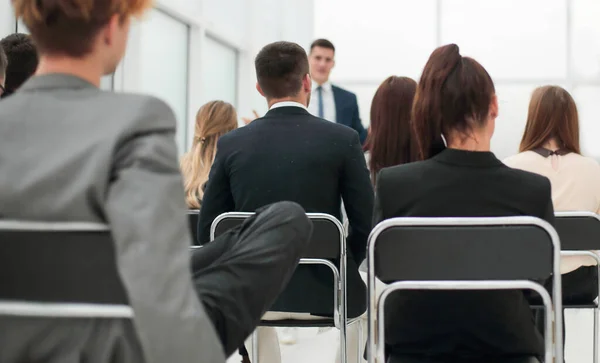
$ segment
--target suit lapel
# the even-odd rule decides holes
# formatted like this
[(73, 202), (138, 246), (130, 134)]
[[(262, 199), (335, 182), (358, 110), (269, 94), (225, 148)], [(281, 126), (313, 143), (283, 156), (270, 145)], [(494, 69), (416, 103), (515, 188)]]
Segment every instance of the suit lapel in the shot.
[(336, 112), (336, 122), (342, 124), (349, 126), (349, 124), (344, 121), (348, 121), (348, 117), (344, 117), (347, 115), (344, 115), (343, 111), (344, 109), (343, 105), (344, 101), (341, 90), (337, 87), (333, 85), (332, 86), (332, 90), (334, 97)]

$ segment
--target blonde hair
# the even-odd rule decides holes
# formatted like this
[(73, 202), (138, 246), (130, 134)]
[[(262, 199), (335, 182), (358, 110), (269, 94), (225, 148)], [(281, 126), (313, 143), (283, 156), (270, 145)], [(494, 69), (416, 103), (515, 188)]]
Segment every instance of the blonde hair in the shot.
[(200, 200), (203, 198), (203, 185), (208, 179), (209, 173), (215, 157), (218, 139), (224, 134), (237, 128), (238, 124), (236, 110), (231, 104), (221, 101), (211, 101), (201, 107), (198, 112), (196, 118), (194, 138), (191, 150), (182, 157), (180, 165), (184, 180), (184, 187), (186, 195), (186, 202), (189, 208), (200, 208)]

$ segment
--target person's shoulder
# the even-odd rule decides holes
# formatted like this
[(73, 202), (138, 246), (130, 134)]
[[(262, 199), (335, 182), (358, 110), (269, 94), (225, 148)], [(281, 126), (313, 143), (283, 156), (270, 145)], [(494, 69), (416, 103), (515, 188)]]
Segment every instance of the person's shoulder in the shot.
[(532, 172), (520, 169), (515, 167), (505, 166), (505, 167), (498, 169), (503, 175), (503, 180), (511, 187), (518, 188), (523, 191), (528, 195), (531, 195), (540, 192), (546, 194), (551, 189), (550, 180), (545, 176)]
[(324, 137), (328, 137), (337, 140), (349, 142), (353, 141), (354, 139), (359, 140), (359, 136), (357, 132), (353, 129), (345, 125), (340, 124), (321, 119), (317, 117), (311, 115), (309, 121), (309, 122), (313, 124), (315, 129), (315, 133), (320, 133)]
[(594, 158), (584, 156), (580, 154), (572, 153), (570, 153), (566, 155), (566, 158), (572, 163), (578, 165), (585, 168), (597, 169), (600, 170), (600, 165), (597, 160), (593, 159)]
[(332, 89), (342, 95), (347, 97), (351, 97), (356, 98), (356, 94), (350, 91), (336, 85), (332, 84)]
[(531, 163), (535, 163), (543, 160), (543, 157), (532, 151), (526, 151), (519, 153), (506, 158), (503, 161), (504, 164), (512, 168), (519, 168)]
[(377, 178), (378, 182), (396, 184), (401, 183), (403, 184), (408, 183), (412, 183), (415, 181), (422, 180), (425, 173), (430, 169), (436, 167), (432, 159), (428, 159), (428, 160), (413, 162), (389, 167), (381, 169)]
[(117, 93), (106, 91), (100, 91), (97, 96), (99, 103), (105, 105), (105, 109), (106, 117), (112, 119), (116, 122), (137, 132), (148, 130), (157, 130), (174, 131), (176, 127), (176, 118), (174, 113), (170, 106), (164, 101), (154, 96), (124, 93)]

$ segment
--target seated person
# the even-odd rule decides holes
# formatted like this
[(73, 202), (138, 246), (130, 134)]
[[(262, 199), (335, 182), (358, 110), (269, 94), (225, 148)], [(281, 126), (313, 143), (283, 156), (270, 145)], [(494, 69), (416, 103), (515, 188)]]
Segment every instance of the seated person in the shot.
[[(490, 152), (490, 143), (494, 130), (498, 107), (494, 84), (485, 69), (473, 59), (461, 56), (457, 45), (452, 44), (436, 49), (428, 60), (417, 88), (413, 111), (414, 129), (418, 150), (416, 154), (421, 161), (382, 169), (377, 178), (374, 223), (393, 217), (458, 217), (535, 216), (553, 223), (553, 210), (549, 180), (541, 176), (507, 167)], [(393, 294), (386, 305), (386, 344), (391, 355), (389, 362), (453, 362), (529, 362), (533, 357), (542, 358), (544, 351), (543, 339), (534, 322), (533, 314), (522, 291), (477, 291), (463, 292), (441, 291), (413, 291)], [(431, 157), (433, 143), (440, 139), (441, 134), (447, 142), (447, 147)]]
[[(520, 153), (503, 161), (506, 165), (542, 175), (550, 179), (552, 187), (552, 198), (555, 211), (587, 211), (600, 213), (600, 167), (594, 159), (582, 155), (580, 149), (578, 113), (576, 103), (567, 91), (557, 86), (545, 86), (535, 90), (531, 98), (527, 123), (520, 147)], [(591, 303), (598, 295), (597, 272), (595, 260), (589, 257), (568, 256), (561, 259), (562, 286), (564, 300), (582, 304)]]
[[(308, 212), (327, 213), (341, 220), (341, 204), (342, 198), (351, 228), (347, 241), (348, 250), (347, 279), (348, 317), (358, 317), (366, 311), (366, 288), (358, 272), (358, 267), (365, 257), (367, 239), (371, 229), (373, 191), (357, 131), (342, 125), (325, 121), (310, 114), (307, 110), (311, 87), (306, 51), (295, 43), (277, 42), (265, 46), (256, 57), (255, 64), (258, 82), (257, 89), (267, 100), (270, 109), (265, 116), (227, 134), (220, 138), (200, 212), (198, 235), (201, 243), (208, 243), (211, 223), (220, 214), (233, 211), (249, 212), (268, 204), (283, 200), (288, 200), (298, 203)], [(333, 315), (333, 299), (331, 289), (331, 273), (329, 269), (316, 269), (312, 266), (300, 266), (287, 291), (277, 302), (265, 319), (276, 320), (289, 318), (304, 319)], [(280, 358), (277, 337), (272, 328), (259, 328), (260, 358), (261, 363), (279, 362)], [(299, 311), (308, 304), (312, 306), (309, 314), (288, 314), (283, 312)], [(355, 327), (349, 331), (349, 341), (357, 338)], [(357, 349), (349, 349), (350, 361), (356, 361), (351, 355)], [(312, 286), (307, 295), (306, 286)]]
[(411, 112), (417, 84), (413, 79), (406, 77), (389, 76), (378, 88), (373, 98), (371, 106), (371, 122), (368, 135), (364, 146), (365, 154), (373, 182), (375, 185), (378, 172), (383, 168), (402, 164), (410, 162), (413, 139), (411, 129)]
[(0, 40), (0, 47), (3, 48), (8, 60), (8, 66), (6, 70), (5, 91), (2, 97), (6, 97), (13, 93), (35, 73), (38, 65), (38, 53), (34, 43), (30, 35), (19, 33), (14, 33)]
[(238, 125), (236, 109), (230, 104), (222, 101), (211, 101), (202, 106), (199, 110), (196, 117), (195, 130), (191, 150), (185, 154), (181, 159), (180, 165), (184, 181), (184, 187), (187, 207), (191, 209), (200, 209), (204, 192), (205, 184), (207, 182), (209, 172), (215, 157), (217, 144), (219, 138), (228, 132), (237, 128)]
[(133, 320), (111, 319), (50, 319), (30, 317), (0, 317), (1, 360), (12, 362), (60, 362), (85, 361), (90, 363), (175, 362), (223, 363), (254, 329), (260, 318), (289, 280), (311, 234), (311, 224), (298, 204), (286, 202), (266, 207), (240, 228), (233, 230), (213, 244), (196, 251), (190, 261), (190, 236), (174, 138), (176, 121), (170, 108), (160, 100), (147, 96), (117, 94), (99, 90), (101, 76), (113, 72), (124, 55), (131, 19), (151, 6), (151, 1), (125, 0), (13, 0), (13, 7), (32, 33), (41, 56), (38, 73), (12, 96), (0, 102), (0, 135), (11, 135), (0, 143), (0, 215), (6, 219), (61, 222), (76, 221), (103, 223), (109, 225), (115, 245), (117, 267), (135, 316)]

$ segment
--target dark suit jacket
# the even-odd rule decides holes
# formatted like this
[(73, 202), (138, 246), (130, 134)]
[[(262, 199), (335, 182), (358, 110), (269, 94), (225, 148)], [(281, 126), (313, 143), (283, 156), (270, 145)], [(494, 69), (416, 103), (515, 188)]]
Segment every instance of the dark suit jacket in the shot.
[(336, 119), (337, 123), (350, 127), (359, 133), (360, 142), (364, 143), (368, 133), (362, 124), (359, 113), (359, 109), (356, 95), (353, 93), (336, 86), (332, 85), (332, 89), (336, 107)]
[[(530, 216), (542, 218), (553, 224), (553, 210), (549, 180), (541, 176), (507, 167), (490, 152), (474, 152), (446, 149), (430, 160), (383, 169), (377, 179), (374, 223), (393, 217), (441, 217)], [(394, 294), (386, 308), (386, 342), (392, 354), (422, 354), (476, 359), (490, 355), (543, 355), (543, 340), (534, 323), (533, 315), (522, 292), (517, 291), (461, 292), (414, 292)]]
[[(317, 212), (330, 214), (341, 220), (341, 200), (343, 199), (350, 225), (350, 231), (347, 239), (348, 253), (348, 316), (356, 316), (365, 311), (365, 287), (356, 268), (365, 257), (367, 237), (370, 232), (373, 201), (373, 191), (359, 140), (355, 131), (337, 124), (325, 121), (311, 115), (304, 109), (292, 106), (272, 109), (262, 118), (256, 120), (247, 126), (233, 131), (220, 138), (216, 157), (211, 170), (200, 213), (198, 231), (201, 244), (209, 241), (209, 232), (212, 221), (220, 214), (231, 211), (251, 212), (265, 205), (284, 200), (294, 201), (304, 207), (307, 212)], [(291, 286), (304, 285), (312, 281), (322, 287), (303, 293), (283, 295), (271, 310), (278, 311), (293, 311), (299, 302), (312, 304), (311, 313), (329, 316), (332, 312), (332, 293), (326, 282), (330, 280), (331, 272), (321, 270), (316, 274), (313, 267), (301, 266), (292, 279)]]

